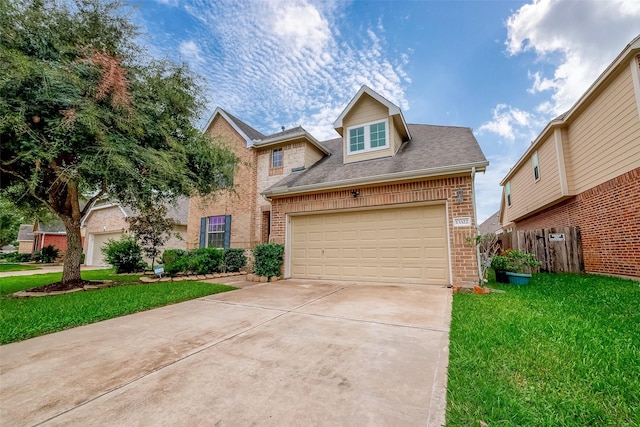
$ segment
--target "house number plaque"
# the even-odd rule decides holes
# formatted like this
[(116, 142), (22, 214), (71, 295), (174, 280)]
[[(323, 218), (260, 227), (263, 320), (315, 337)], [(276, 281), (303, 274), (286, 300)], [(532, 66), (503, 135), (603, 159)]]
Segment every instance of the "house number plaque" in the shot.
[(563, 233), (551, 233), (547, 236), (549, 236), (549, 241), (565, 241), (565, 234)]
[(454, 227), (460, 227), (471, 226), (471, 218), (469, 217), (458, 217), (453, 219), (454, 223)]

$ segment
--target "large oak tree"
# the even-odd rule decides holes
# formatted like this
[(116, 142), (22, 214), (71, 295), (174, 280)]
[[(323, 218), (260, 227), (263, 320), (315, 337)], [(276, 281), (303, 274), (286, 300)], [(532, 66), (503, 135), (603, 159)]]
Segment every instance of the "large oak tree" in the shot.
[(46, 206), (62, 220), (66, 228), (68, 245), (63, 274), (63, 284), (70, 286), (81, 281), (80, 264), (82, 249), (80, 229), (81, 220), (93, 202), (106, 197), (134, 207), (175, 200), (178, 196), (203, 195), (216, 191), (220, 182), (230, 182), (237, 157), (221, 143), (215, 143), (194, 126), (204, 106), (195, 78), (184, 64), (177, 65), (166, 60), (153, 60), (136, 44), (137, 30), (128, 16), (131, 12), (129, 6), (117, 0), (77, 0), (69, 1), (14, 0), (0, 2), (0, 187), (17, 205)]

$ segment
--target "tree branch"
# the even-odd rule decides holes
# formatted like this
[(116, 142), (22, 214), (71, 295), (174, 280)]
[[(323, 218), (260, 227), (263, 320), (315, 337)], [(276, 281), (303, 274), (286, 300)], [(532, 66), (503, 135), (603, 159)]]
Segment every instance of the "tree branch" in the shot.
[(101, 190), (89, 199), (87, 203), (80, 213), (81, 218), (85, 218), (84, 217), (88, 212), (88, 211), (95, 202), (106, 193), (107, 187), (106, 182), (103, 181)]

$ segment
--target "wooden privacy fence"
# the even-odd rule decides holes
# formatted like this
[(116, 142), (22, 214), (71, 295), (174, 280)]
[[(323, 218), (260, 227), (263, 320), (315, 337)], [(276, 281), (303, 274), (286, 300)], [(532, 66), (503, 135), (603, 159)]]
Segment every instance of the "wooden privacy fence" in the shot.
[(579, 227), (555, 227), (546, 229), (526, 230), (517, 230), (501, 235), (503, 249), (515, 249), (534, 254), (541, 263), (540, 271), (549, 272), (584, 272), (584, 265), (580, 232)]

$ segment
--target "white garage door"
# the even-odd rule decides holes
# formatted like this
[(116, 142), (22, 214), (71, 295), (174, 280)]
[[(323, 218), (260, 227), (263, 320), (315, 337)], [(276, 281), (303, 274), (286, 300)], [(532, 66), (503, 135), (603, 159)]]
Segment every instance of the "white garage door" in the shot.
[(295, 278), (313, 278), (431, 284), (449, 284), (449, 264), (445, 205), (430, 205), (297, 216), (291, 216), (291, 276)]
[(88, 257), (86, 261), (87, 265), (100, 266), (107, 266), (108, 264), (105, 260), (103, 255), (101, 251), (102, 246), (110, 239), (119, 240), (123, 234), (120, 232), (115, 232), (117, 233), (91, 234), (92, 238), (89, 239), (89, 244), (93, 245), (89, 249), (90, 253), (87, 254)]

